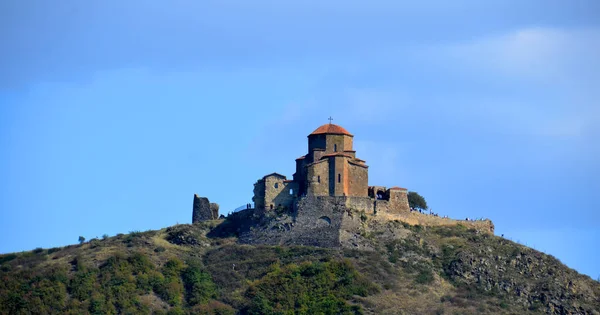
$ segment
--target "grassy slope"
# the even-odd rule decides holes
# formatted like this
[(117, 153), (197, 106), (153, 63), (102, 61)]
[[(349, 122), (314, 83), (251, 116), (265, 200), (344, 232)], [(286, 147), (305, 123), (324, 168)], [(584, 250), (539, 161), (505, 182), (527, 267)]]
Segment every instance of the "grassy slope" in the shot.
[[(509, 314), (563, 312), (569, 307), (591, 313), (600, 307), (600, 284), (571, 270), (552, 257), (495, 236), (480, 234), (462, 227), (445, 227), (424, 229), (391, 222), (383, 227), (372, 227), (362, 236), (371, 243), (371, 251), (306, 247), (255, 246), (237, 244), (235, 238), (207, 238), (206, 234), (218, 221), (197, 225), (180, 225), (156, 231), (137, 232), (55, 249), (43, 249), (0, 256), (0, 314), (61, 313), (203, 314), (267, 313), (380, 314), (436, 314)], [(386, 230), (403, 237), (388, 237)], [(563, 300), (553, 302), (557, 295)]]

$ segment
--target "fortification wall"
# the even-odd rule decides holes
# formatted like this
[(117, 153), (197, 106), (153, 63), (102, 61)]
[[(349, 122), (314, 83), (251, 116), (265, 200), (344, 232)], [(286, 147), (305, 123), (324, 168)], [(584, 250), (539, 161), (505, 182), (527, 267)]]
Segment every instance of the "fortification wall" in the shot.
[[(396, 220), (413, 225), (430, 226), (456, 225), (458, 224), (487, 233), (494, 233), (494, 225), (490, 220), (480, 221), (453, 220), (415, 212), (406, 211), (398, 212), (393, 210), (395, 204), (387, 200), (376, 200), (372, 198), (363, 197), (306, 196), (297, 201), (296, 210), (279, 215), (269, 211), (254, 223), (255, 228), (250, 228), (240, 234), (239, 238), (242, 243), (280, 245), (299, 245), (329, 247), (349, 246), (353, 248), (363, 248), (360, 234), (365, 228), (365, 222), (378, 222), (383, 223)], [(375, 213), (374, 209), (379, 209)]]
[(494, 226), (492, 221), (488, 219), (475, 221), (457, 220), (449, 218), (438, 217), (421, 213), (415, 212), (403, 213), (399, 214), (393, 213), (378, 212), (377, 215), (373, 216), (373, 219), (380, 221), (389, 221), (398, 220), (412, 225), (431, 226), (451, 226), (460, 224), (473, 229), (487, 233), (494, 233)]
[(352, 211), (364, 212), (369, 217), (375, 220), (382, 221), (389, 221), (398, 220), (413, 225), (431, 226), (454, 225), (460, 224), (486, 233), (494, 233), (494, 226), (491, 220), (470, 221), (445, 218), (410, 211), (405, 191), (399, 190), (390, 190), (390, 200), (378, 200), (374, 198), (352, 197), (346, 198), (345, 203), (347, 208)]
[(340, 247), (339, 234), (343, 229), (342, 224), (344, 216), (348, 215), (342, 197), (324, 197), (309, 197), (301, 198), (294, 213), (272, 216), (268, 213), (256, 224), (260, 228), (249, 229), (240, 234), (239, 240), (243, 243), (256, 244), (283, 245), (298, 245), (328, 247)]

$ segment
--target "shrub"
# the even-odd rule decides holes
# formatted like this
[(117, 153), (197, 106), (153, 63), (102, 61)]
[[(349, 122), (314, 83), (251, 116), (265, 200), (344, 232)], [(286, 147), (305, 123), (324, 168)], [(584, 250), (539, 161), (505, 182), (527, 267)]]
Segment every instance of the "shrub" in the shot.
[(52, 254), (52, 253), (60, 251), (63, 248), (59, 247), (56, 247), (48, 249), (48, 254)]
[(17, 256), (16, 254), (7, 254), (5, 255), (0, 256), (0, 264), (2, 264), (6, 262), (8, 262), (18, 257)]
[(103, 240), (107, 240), (109, 237), (109, 235), (107, 234), (103, 234), (102, 237)]
[(431, 270), (432, 269), (424, 269), (422, 270), (421, 270), (415, 279), (415, 282), (421, 284), (428, 284), (434, 281), (434, 276)]
[(85, 237), (81, 236), (79, 236), (78, 241), (81, 245), (82, 244), (85, 242)]
[(367, 217), (364, 211), (361, 211), (360, 214), (360, 218), (363, 223), (367, 221)]
[(44, 249), (40, 247), (36, 248), (33, 250), (33, 253), (38, 254), (44, 252)]
[(159, 253), (163, 252), (167, 249), (165, 247), (159, 246), (155, 248), (154, 251), (154, 252)]
[(354, 295), (365, 296), (377, 292), (377, 288), (355, 270), (352, 264), (347, 260), (342, 261), (318, 262), (306, 262), (299, 265), (291, 264), (274, 270), (259, 280), (252, 282), (245, 295), (250, 299), (250, 305), (246, 311), (251, 314), (292, 313), (323, 314), (362, 314), (360, 307), (351, 305), (345, 301)]
[(212, 281), (211, 276), (200, 268), (200, 264), (196, 262), (191, 262), (189, 266), (183, 271), (182, 276), (186, 293), (186, 297), (188, 304), (192, 306), (198, 304), (206, 304), (211, 299), (216, 298), (217, 294), (217, 289), (215, 285)]
[(410, 191), (407, 195), (409, 206), (414, 209), (426, 210), (428, 208), (425, 199), (420, 195), (416, 192)]

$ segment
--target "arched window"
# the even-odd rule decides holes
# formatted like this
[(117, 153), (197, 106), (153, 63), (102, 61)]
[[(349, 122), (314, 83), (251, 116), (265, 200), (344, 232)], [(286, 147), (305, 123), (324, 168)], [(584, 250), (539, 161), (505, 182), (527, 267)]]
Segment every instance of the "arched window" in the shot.
[(338, 183), (341, 183), (341, 174), (338, 174)]
[(337, 144), (334, 144), (334, 152), (337, 152)]
[(290, 195), (293, 195), (294, 194), (293, 189), (290, 189), (289, 192)]
[(317, 178), (317, 182), (320, 183), (321, 182), (320, 177), (319, 175)]

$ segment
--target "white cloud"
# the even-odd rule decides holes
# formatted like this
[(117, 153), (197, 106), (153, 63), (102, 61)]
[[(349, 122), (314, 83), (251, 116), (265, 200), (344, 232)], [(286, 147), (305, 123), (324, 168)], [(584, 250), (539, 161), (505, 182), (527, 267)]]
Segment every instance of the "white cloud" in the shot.
[(473, 66), (506, 74), (539, 78), (546, 78), (550, 77), (554, 80), (566, 75), (571, 76), (578, 76), (583, 73), (591, 73), (590, 68), (600, 69), (600, 62), (597, 56), (600, 51), (600, 29), (582, 29), (574, 30), (533, 27), (518, 30), (502, 35), (479, 39), (469, 42), (453, 45), (447, 50), (451, 56)]

